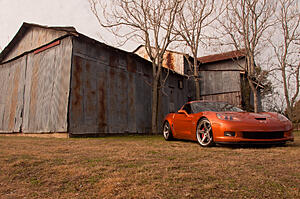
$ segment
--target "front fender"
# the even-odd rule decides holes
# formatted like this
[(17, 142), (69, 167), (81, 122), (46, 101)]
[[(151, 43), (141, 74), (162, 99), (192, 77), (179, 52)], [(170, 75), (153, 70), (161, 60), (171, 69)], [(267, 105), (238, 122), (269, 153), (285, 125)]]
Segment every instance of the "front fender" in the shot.
[(165, 117), (163, 121), (162, 128), (163, 130), (163, 126), (166, 121), (168, 121), (169, 124), (173, 133), (174, 133), (174, 131), (173, 127), (174, 125), (173, 126), (174, 120), (175, 114), (173, 113), (168, 114), (166, 117)]

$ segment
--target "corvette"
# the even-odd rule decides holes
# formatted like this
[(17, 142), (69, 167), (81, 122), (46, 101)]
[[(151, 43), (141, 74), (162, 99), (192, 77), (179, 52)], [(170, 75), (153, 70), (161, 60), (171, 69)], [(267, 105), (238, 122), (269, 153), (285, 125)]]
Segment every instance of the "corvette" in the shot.
[(197, 141), (201, 146), (206, 147), (212, 146), (215, 144), (249, 144), (253, 143), (262, 144), (284, 144), (288, 141), (294, 141), (292, 123), (284, 116), (280, 114), (272, 112), (264, 112), (258, 113), (246, 112), (239, 108), (224, 102), (200, 101), (187, 102), (177, 113), (170, 113), (165, 117), (163, 125), (163, 135), (166, 140), (172, 140), (173, 138)]

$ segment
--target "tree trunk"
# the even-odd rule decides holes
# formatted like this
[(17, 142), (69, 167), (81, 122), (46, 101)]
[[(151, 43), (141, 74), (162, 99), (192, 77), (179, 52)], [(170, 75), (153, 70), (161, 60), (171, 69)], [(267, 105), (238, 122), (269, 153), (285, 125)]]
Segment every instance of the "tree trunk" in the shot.
[(198, 62), (196, 58), (194, 58), (194, 67), (193, 65), (194, 69), (194, 76), (195, 88), (196, 96), (196, 100), (200, 100), (201, 95), (200, 92), (200, 85), (199, 81), (198, 66)]
[(158, 109), (158, 80), (157, 78), (153, 78), (152, 91), (152, 127), (151, 125), (152, 134), (154, 134), (158, 133), (157, 123)]
[(292, 107), (290, 101), (288, 88), (287, 83), (288, 85), (287, 81), (285, 67), (285, 63), (283, 63), (281, 68), (282, 74), (281, 73), (283, 80), (283, 86), (286, 103), (287, 108), (286, 109), (288, 118), (291, 120), (292, 120)]
[[(253, 103), (254, 112), (257, 113), (258, 113), (258, 98), (257, 89), (253, 82), (252, 78), (254, 75), (255, 69), (255, 65), (254, 56), (251, 52), (248, 56), (247, 54), (247, 67), (248, 75), (247, 77), (249, 85), (253, 94)], [(256, 83), (259, 84), (259, 82)]]
[[(293, 111), (293, 108), (290, 102), (289, 97), (288, 91), (286, 87), (284, 89), (286, 104), (286, 111), (287, 117), (291, 120), (292, 120), (293, 114), (292, 115)], [(284, 81), (286, 81), (285, 79)]]
[(160, 114), (163, 113), (163, 86), (164, 86), (162, 81), (163, 79), (163, 74), (164, 73), (160, 72), (160, 78), (158, 82), (158, 87), (157, 94), (158, 98), (157, 113), (157, 133), (159, 134), (161, 132), (161, 128), (162, 122), (164, 118), (164, 115)]
[(293, 110), (291, 106), (289, 105), (287, 105), (286, 114), (287, 112), (287, 116), (292, 122), (293, 118)]
[(200, 100), (200, 86), (199, 81), (197, 77), (195, 77), (195, 84), (196, 96), (196, 100)]
[(248, 75), (248, 80), (251, 90), (253, 94), (253, 98), (254, 102), (253, 107), (254, 105), (254, 112), (257, 113), (258, 113), (259, 109), (258, 111), (258, 99), (257, 90), (252, 81), (250, 77)]

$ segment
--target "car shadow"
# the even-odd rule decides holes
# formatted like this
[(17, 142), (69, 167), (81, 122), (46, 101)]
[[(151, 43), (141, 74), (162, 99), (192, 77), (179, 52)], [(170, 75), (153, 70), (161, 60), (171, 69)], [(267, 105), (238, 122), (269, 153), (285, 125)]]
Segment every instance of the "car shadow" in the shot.
[[(288, 142), (284, 144), (280, 143), (282, 144), (247, 144), (217, 144), (211, 147), (202, 147), (205, 148), (221, 148), (238, 149), (242, 149), (240, 148), (247, 149), (265, 149), (269, 148), (286, 147), (293, 147), (291, 148), (297, 147), (295, 148), (300, 147), (300, 143), (292, 142)], [(180, 139), (175, 139), (172, 141), (175, 141), (187, 143), (191, 143), (199, 145), (201, 147), (197, 141), (188, 140)]]
[(300, 147), (300, 145), (297, 143), (287, 143), (283, 144), (236, 144), (232, 145), (228, 144), (218, 144), (217, 146), (226, 148), (235, 149), (261, 149), (276, 148), (295, 147)]

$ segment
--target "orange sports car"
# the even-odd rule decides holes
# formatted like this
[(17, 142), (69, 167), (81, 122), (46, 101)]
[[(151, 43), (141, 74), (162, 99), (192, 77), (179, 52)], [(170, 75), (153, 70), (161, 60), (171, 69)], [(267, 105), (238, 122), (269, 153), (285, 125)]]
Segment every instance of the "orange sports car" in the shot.
[(174, 138), (198, 141), (201, 146), (206, 147), (214, 145), (215, 143), (222, 144), (249, 144), (253, 143), (264, 144), (284, 144), (288, 141), (293, 141), (294, 139), (292, 131), (293, 130), (292, 123), (284, 116), (280, 114), (272, 112), (266, 112), (256, 113), (246, 112), (241, 109), (227, 103), (221, 102), (197, 101), (187, 102), (177, 113), (170, 113), (165, 117), (163, 127), (163, 135), (166, 141)]

